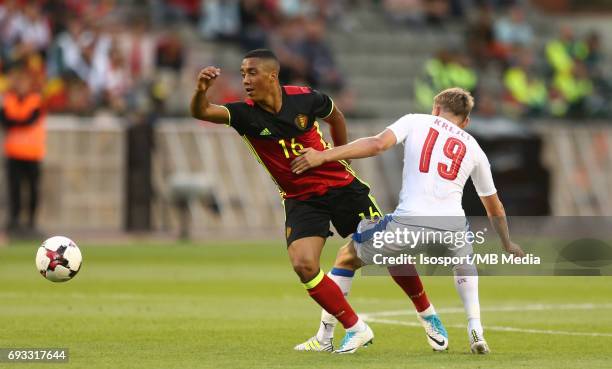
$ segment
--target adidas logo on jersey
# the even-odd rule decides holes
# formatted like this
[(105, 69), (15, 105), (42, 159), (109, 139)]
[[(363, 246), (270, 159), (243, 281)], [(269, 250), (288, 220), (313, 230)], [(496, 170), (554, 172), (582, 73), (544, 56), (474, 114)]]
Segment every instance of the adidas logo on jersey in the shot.
[(267, 129), (269, 128), (265, 128), (260, 132), (260, 136), (264, 136), (271, 135), (271, 132)]

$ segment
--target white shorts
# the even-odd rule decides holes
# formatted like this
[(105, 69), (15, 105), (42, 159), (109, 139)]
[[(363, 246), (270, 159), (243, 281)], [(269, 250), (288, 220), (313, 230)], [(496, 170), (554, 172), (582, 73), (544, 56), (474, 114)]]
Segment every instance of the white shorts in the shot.
[(353, 236), (354, 245), (358, 256), (365, 265), (375, 264), (374, 257), (380, 259), (380, 255), (392, 257), (403, 254), (414, 255), (423, 254), (437, 256), (461, 257), (473, 254), (473, 240), (469, 236), (469, 224), (465, 221), (461, 231), (454, 227), (447, 227), (455, 230), (436, 228), (419, 225), (407, 224), (410, 220), (387, 215), (385, 217), (375, 220), (362, 220)]

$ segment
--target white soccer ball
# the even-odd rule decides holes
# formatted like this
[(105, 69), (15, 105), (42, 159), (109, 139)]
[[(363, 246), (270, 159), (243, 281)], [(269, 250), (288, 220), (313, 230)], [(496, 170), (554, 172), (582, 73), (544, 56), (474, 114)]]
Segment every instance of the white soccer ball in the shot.
[(80, 250), (76, 244), (68, 238), (61, 236), (55, 236), (44, 241), (38, 250), (36, 257), (36, 266), (42, 276), (51, 281), (56, 282), (64, 282), (70, 280), (77, 274), (81, 267), (82, 261), (82, 256)]

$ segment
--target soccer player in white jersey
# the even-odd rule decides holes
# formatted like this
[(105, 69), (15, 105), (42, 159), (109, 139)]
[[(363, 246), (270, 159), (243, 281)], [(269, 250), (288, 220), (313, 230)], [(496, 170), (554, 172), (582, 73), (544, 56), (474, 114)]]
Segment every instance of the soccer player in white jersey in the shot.
[[(292, 162), (292, 170), (298, 174), (329, 161), (364, 158), (378, 155), (396, 144), (404, 143), (403, 179), (399, 203), (393, 214), (377, 224), (371, 221), (363, 221), (352, 248), (347, 248), (348, 255), (340, 256), (348, 260), (355, 257), (357, 266), (372, 263), (371, 239), (360, 240), (359, 235), (377, 227), (383, 230), (392, 230), (401, 226), (393, 220), (402, 217), (439, 217), (463, 218), (465, 226), (465, 214), (461, 204), (463, 187), (470, 176), (493, 226), (500, 238), (505, 251), (516, 256), (524, 256), (523, 250), (510, 239), (504, 208), (498, 197), (487, 157), (474, 138), (464, 130), (470, 120), (469, 115), (475, 103), (469, 92), (459, 88), (452, 88), (443, 91), (435, 97), (431, 115), (421, 114), (409, 114), (402, 117), (376, 136), (362, 138), (345, 145), (322, 151), (317, 151), (310, 148), (302, 150), (302, 154)], [(480, 308), (478, 294), (478, 277), (475, 265), (467, 263), (453, 266), (455, 286), (463, 303), (468, 321), (468, 334), (471, 352), (481, 354), (489, 353), (489, 348), (484, 338), (483, 329), (480, 319)], [(470, 245), (461, 252), (473, 252)]]

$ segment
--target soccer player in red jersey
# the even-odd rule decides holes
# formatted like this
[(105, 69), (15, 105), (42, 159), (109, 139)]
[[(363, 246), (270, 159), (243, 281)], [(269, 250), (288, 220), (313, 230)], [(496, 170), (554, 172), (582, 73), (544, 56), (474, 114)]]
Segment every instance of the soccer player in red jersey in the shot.
[[(274, 54), (270, 50), (259, 49), (246, 53), (241, 66), (242, 82), (248, 98), (244, 101), (218, 105), (208, 102), (207, 92), (222, 71), (211, 65), (200, 71), (196, 88), (191, 103), (191, 113), (194, 118), (232, 127), (240, 134), (255, 156), (268, 172), (278, 187), (284, 202), (286, 217), (286, 237), (289, 257), (295, 271), (309, 294), (323, 309), (321, 326), (316, 336), (295, 348), (304, 351), (333, 351), (332, 339), (336, 318), (344, 327), (347, 333), (336, 353), (351, 353), (373, 341), (373, 331), (355, 313), (346, 299), (354, 271), (355, 251), (347, 245), (341, 248), (333, 270), (327, 276), (320, 268), (320, 257), (326, 238), (331, 235), (330, 220), (341, 237), (354, 233), (361, 218), (382, 216), (369, 192), (369, 187), (357, 179), (349, 164), (343, 161), (330, 162), (300, 175), (291, 172), (291, 162), (304, 147), (322, 150), (331, 147), (323, 138), (317, 122), (317, 117), (329, 124), (333, 141), (336, 146), (347, 144), (346, 122), (342, 113), (328, 96), (307, 87), (281, 86), (278, 80), (280, 65)], [(408, 276), (393, 276), (395, 280), (410, 297), (419, 313), (436, 314), (428, 300), (416, 271), (411, 271)], [(440, 342), (446, 349), (447, 342)]]

